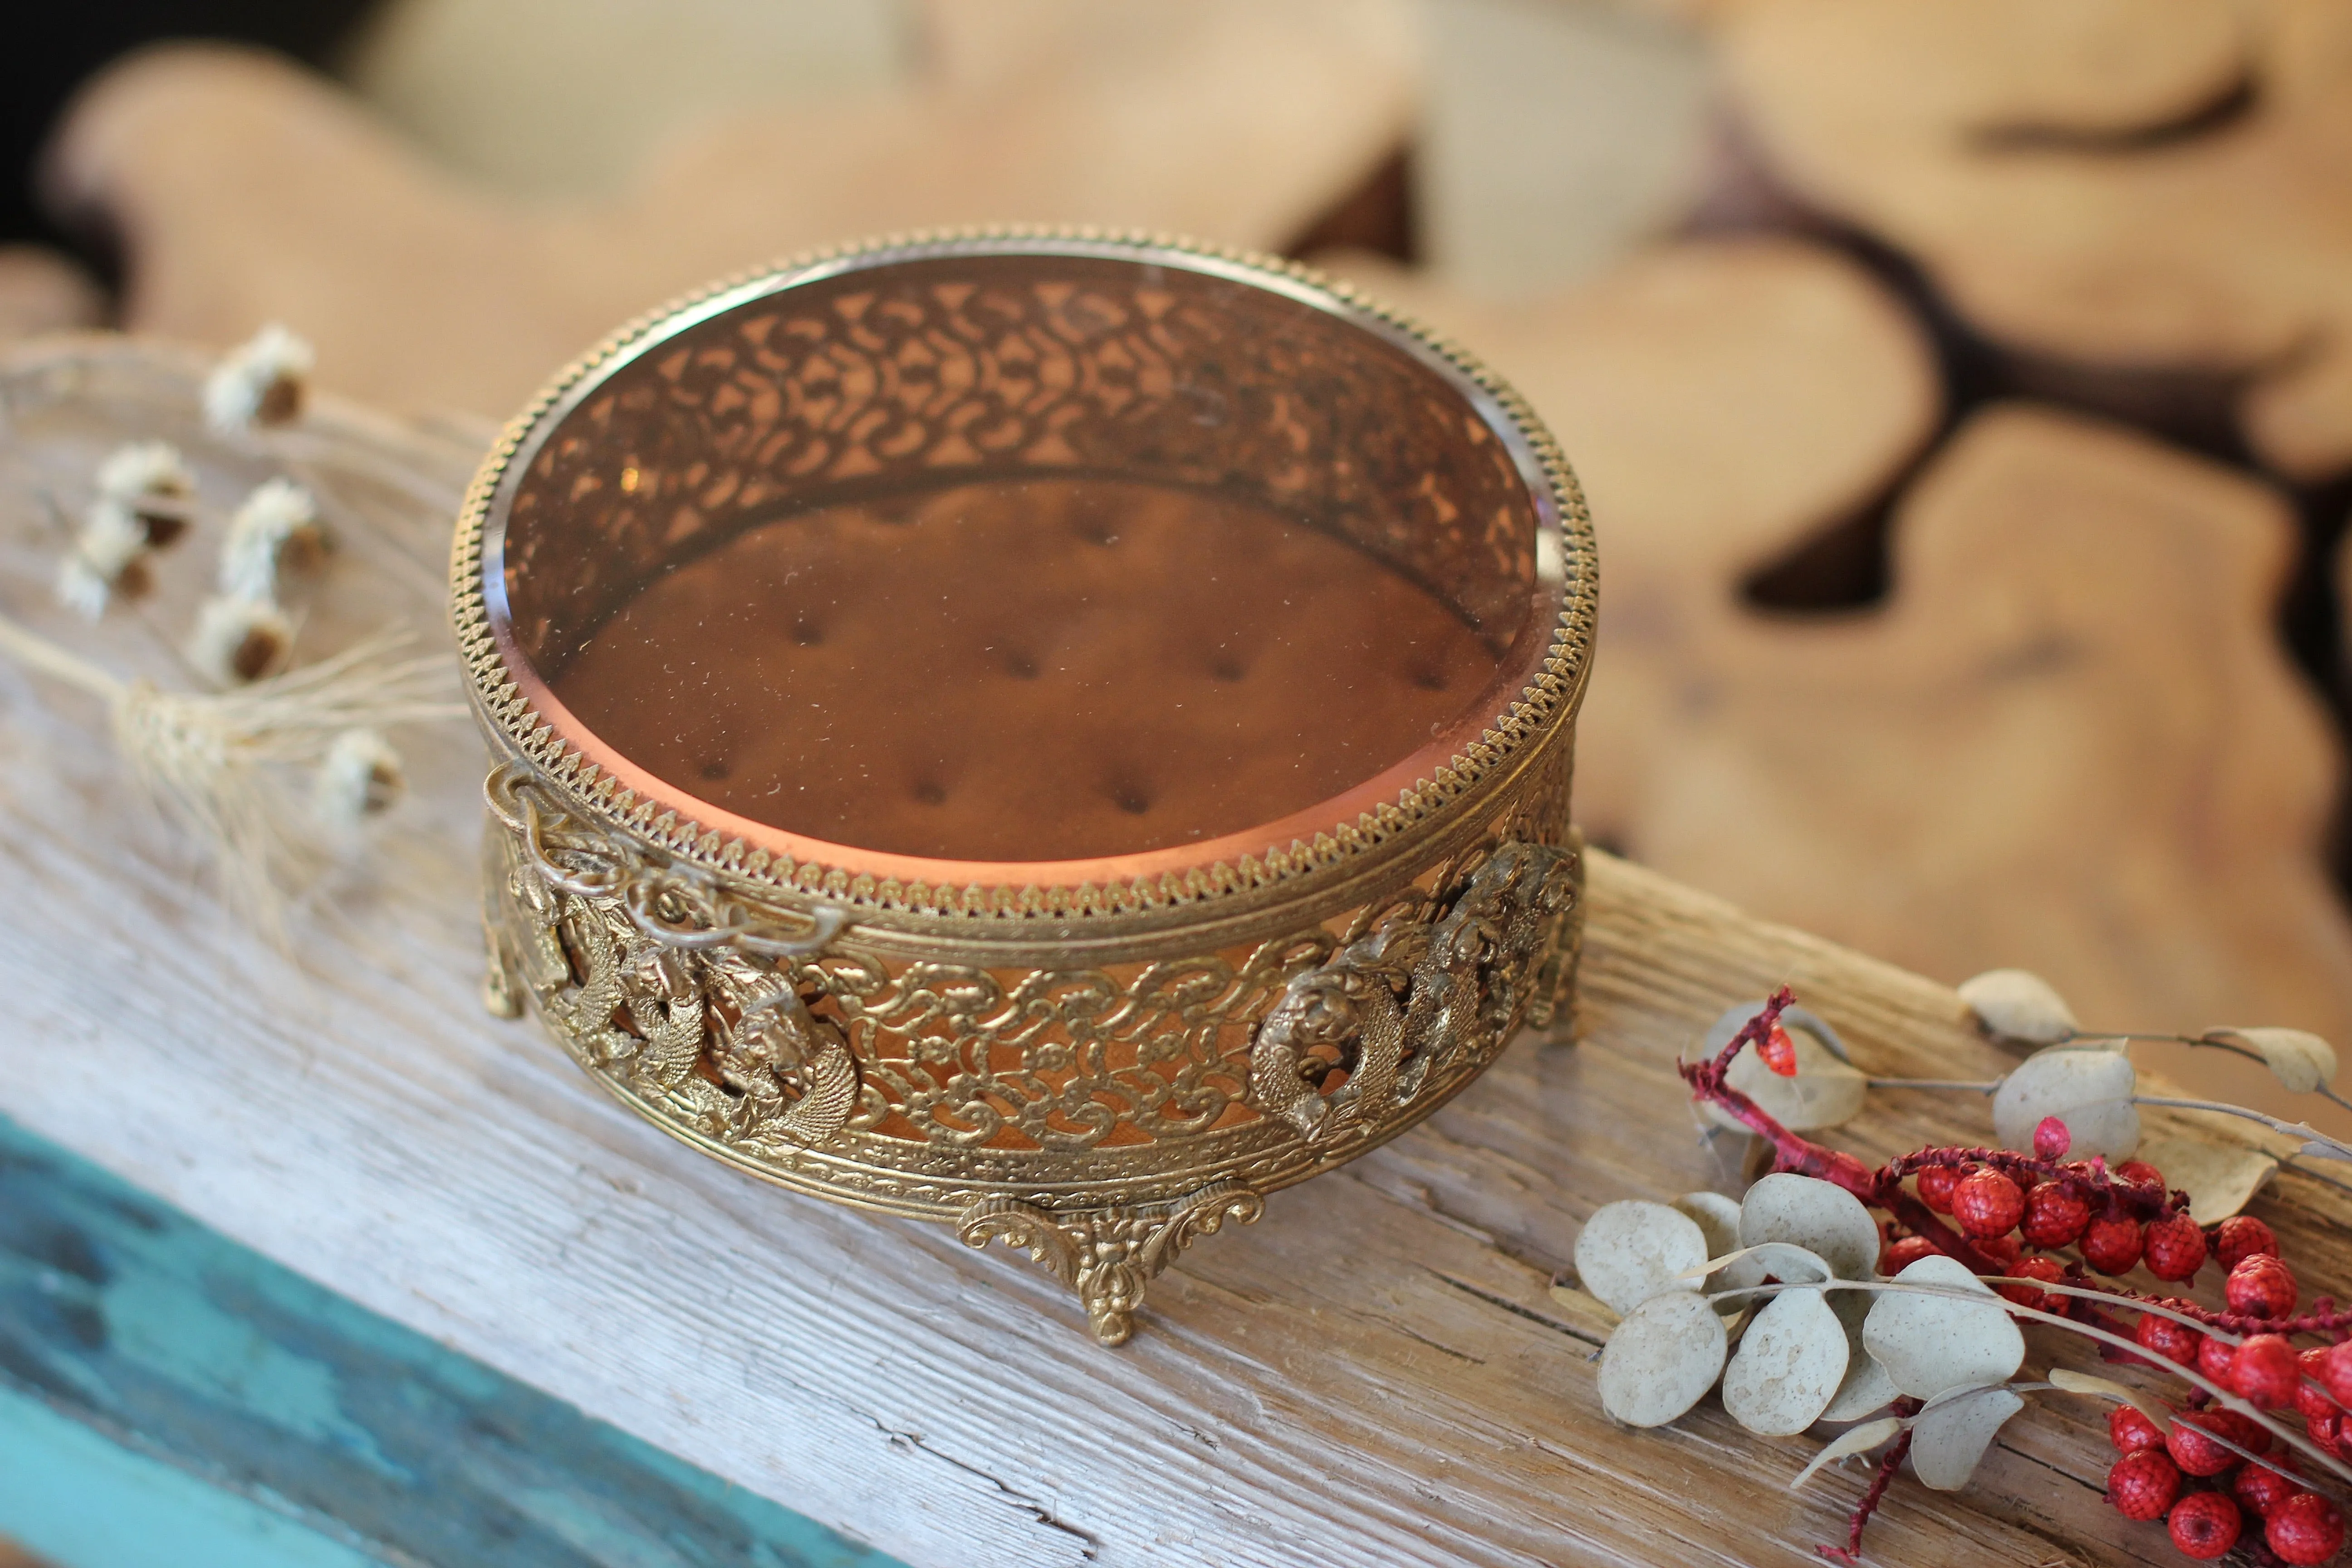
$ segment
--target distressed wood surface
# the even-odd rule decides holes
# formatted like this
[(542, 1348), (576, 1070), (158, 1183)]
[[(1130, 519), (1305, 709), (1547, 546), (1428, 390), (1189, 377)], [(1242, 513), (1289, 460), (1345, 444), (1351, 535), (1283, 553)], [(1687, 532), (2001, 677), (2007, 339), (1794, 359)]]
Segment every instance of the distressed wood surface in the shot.
[[(166, 1205), (0, 1119), (0, 1525), (60, 1563), (108, 1568), (177, 1563), (195, 1568), (359, 1568), (385, 1563), (451, 1568), (898, 1568), (778, 1506), (718, 1481), (224, 1240)], [(0, 1568), (33, 1563), (0, 1541)]]
[[(1073, 1300), (1023, 1259), (963, 1248), (944, 1229), (864, 1215), (763, 1187), (674, 1142), (612, 1105), (535, 1030), (480, 1012), (473, 885), (479, 750), (458, 727), (409, 743), (418, 792), (374, 872), (312, 908), (288, 958), (220, 915), (184, 846), (134, 809), (82, 699), (0, 670), (0, 1111), (341, 1294), (711, 1471), (916, 1564), (1797, 1563), (1837, 1532), (1861, 1480), (1836, 1475), (1799, 1497), (1784, 1489), (1814, 1445), (1748, 1436), (1709, 1405), (1671, 1430), (1633, 1435), (1601, 1416), (1589, 1357), (1605, 1329), (1560, 1309), (1545, 1289), (1591, 1210), (1612, 1198), (1738, 1185), (1736, 1154), (1697, 1142), (1671, 1065), (1717, 1012), (1785, 980), (1849, 1037), (1864, 1067), (1890, 1075), (1989, 1076), (2002, 1065), (1948, 989), (1596, 855), (1578, 1045), (1521, 1041), (1455, 1102), (1394, 1145), (1273, 1200), (1262, 1222), (1205, 1241), (1156, 1285), (1138, 1339), (1118, 1352), (1093, 1344)], [(2097, 1497), (2107, 1458), (2094, 1413), (2046, 1405), (2012, 1428), (1968, 1494), (1898, 1489), (1873, 1537), (1879, 1560), (1916, 1564), (2172, 1562), (2161, 1535), (2124, 1526)], [(449, 448), (326, 405), (307, 430), (314, 474), (334, 480), (333, 447), (409, 463), (415, 507), (456, 481)], [(1843, 1140), (1870, 1155), (1986, 1132), (1983, 1102), (1886, 1093)], [(2352, 1276), (2335, 1194), (2291, 1175), (2262, 1204), (2313, 1279)], [(33, 616), (42, 587), (10, 574), (0, 604)], [(22, 550), (41, 537), (16, 490), (5, 523)]]

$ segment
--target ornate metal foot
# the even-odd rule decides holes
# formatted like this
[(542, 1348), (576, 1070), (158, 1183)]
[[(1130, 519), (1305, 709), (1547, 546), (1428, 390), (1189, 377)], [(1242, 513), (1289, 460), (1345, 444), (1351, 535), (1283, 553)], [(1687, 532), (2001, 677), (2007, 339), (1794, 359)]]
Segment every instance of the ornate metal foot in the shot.
[(1262, 1196), (1239, 1184), (1219, 1182), (1172, 1203), (1058, 1213), (1009, 1198), (988, 1199), (970, 1208), (958, 1223), (958, 1235), (968, 1245), (981, 1249), (996, 1238), (1023, 1250), (1078, 1294), (1096, 1336), (1108, 1346), (1127, 1342), (1149, 1282), (1197, 1237), (1215, 1233), (1228, 1218), (1243, 1224), (1254, 1222), (1264, 1211)]

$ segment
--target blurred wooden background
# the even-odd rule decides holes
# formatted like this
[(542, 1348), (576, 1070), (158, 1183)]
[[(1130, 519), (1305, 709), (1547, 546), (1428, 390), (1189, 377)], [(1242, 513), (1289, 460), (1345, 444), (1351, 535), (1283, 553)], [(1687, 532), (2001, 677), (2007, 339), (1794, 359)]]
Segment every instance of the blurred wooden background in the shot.
[(502, 417), (545, 374), (617, 321), (709, 277), (792, 249), (894, 228), (996, 218), (1138, 224), (1309, 255), (1454, 331), (1518, 383), (1555, 426), (1591, 491), (1604, 552), (1603, 647), (1580, 744), (1580, 815), (1598, 841), (1680, 879), (1944, 980), (2012, 963), (2049, 973), (2088, 1021), (2162, 1030), (2262, 1020), (2352, 1039), (2352, 929), (2345, 920), (2343, 600), (2352, 573), (2333, 563), (2352, 490), (2352, 0), (400, 0), (368, 11), (320, 73), (251, 49), (162, 46), (90, 80), (52, 125), (39, 174), (48, 210), (115, 258), (111, 291), (48, 251), (0, 252), (0, 331), (91, 321), (225, 345), (277, 319), (318, 342), (324, 382), (384, 405)]

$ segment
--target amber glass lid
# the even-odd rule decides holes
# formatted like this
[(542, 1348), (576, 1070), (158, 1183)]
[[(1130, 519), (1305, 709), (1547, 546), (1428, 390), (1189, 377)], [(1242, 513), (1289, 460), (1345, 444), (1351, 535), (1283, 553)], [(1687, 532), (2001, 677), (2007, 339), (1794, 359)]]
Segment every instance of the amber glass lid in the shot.
[(1572, 703), (1591, 601), (1590, 542), (1564, 468), (1516, 403), (1451, 353), (1310, 275), (1164, 243), (1016, 235), (902, 244), (793, 267), (713, 295), (623, 339), (529, 421), (488, 500), (476, 584), (503, 671), (565, 746), (641, 798), (781, 857), (936, 880), (1085, 880), (1245, 857), (1350, 825), (1510, 744), (1512, 728)]

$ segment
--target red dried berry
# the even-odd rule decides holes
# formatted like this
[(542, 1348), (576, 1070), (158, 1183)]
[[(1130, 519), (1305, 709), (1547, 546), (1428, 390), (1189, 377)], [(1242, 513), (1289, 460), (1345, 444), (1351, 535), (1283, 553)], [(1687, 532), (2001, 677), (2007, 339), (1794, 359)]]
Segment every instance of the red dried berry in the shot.
[(2306, 1432), (2313, 1441), (2325, 1450), (2340, 1458), (2340, 1424), (2344, 1412), (2332, 1411), (2325, 1415), (2306, 1415)]
[(2352, 1408), (2352, 1342), (2324, 1348), (2325, 1363), (2319, 1377), (2337, 1405)]
[(2115, 1168), (2113, 1173), (2121, 1180), (2145, 1187), (2152, 1187), (2160, 1194), (2165, 1189), (2165, 1183), (2161, 1172), (2145, 1161), (2125, 1161)]
[(2295, 1403), (2298, 1412), (2306, 1417), (2334, 1415), (2341, 1408), (2327, 1390), (2326, 1381), (2327, 1358), (2334, 1347), (2316, 1347), (2302, 1351), (2297, 1358), (2299, 1376)]
[(2203, 1336), (2196, 1330), (2173, 1319), (2149, 1312), (2142, 1314), (2135, 1329), (2134, 1337), (2140, 1345), (2160, 1356), (2184, 1366), (2196, 1365)]
[(2268, 1517), (2264, 1535), (2271, 1551), (2284, 1563), (2301, 1568), (2327, 1563), (2341, 1549), (2345, 1539), (2345, 1521), (2339, 1510), (2329, 1500), (2305, 1490), (2286, 1499)]
[(2109, 1416), (2108, 1426), (2111, 1442), (2119, 1452), (2128, 1454), (2147, 1449), (2162, 1447), (2165, 1440), (2162, 1429), (2140, 1410), (2129, 1405), (2118, 1405)]
[(2082, 1237), (2091, 1218), (2090, 1205), (2069, 1184), (2046, 1180), (2036, 1184), (2027, 1193), (2021, 1230), (2026, 1241), (2038, 1247), (2051, 1249), (2071, 1245)]
[(2229, 1369), (2225, 1384), (2261, 1408), (2273, 1409), (2294, 1405), (2301, 1380), (2295, 1350), (2284, 1337), (2273, 1332), (2250, 1336), (2237, 1347)]
[(2293, 1272), (2279, 1258), (2266, 1254), (2253, 1254), (2231, 1269), (2225, 1286), (2225, 1296), (2231, 1311), (2252, 1316), (2284, 1318), (2293, 1312), (2299, 1292)]
[[(1997, 1287), (1999, 1293), (2018, 1306), (2031, 1310), (2055, 1312), (2063, 1310), (2067, 1298), (2050, 1294), (2031, 1285), (2011, 1284)], [(2053, 1283), (2063, 1282), (2065, 1277), (2063, 1268), (2051, 1258), (2032, 1258), (2010, 1266), (2008, 1271), (2011, 1276)]]
[(1964, 1232), (1976, 1240), (2004, 1236), (2017, 1227), (2024, 1213), (2024, 1198), (2015, 1183), (2000, 1172), (1982, 1168), (1961, 1179), (1953, 1192), (1951, 1212)]
[(1937, 1213), (1948, 1215), (1952, 1212), (1952, 1194), (1963, 1173), (1959, 1169), (1950, 1166), (1932, 1166), (1919, 1171), (1916, 1182), (1918, 1196), (1928, 1208)]
[(2220, 1491), (2198, 1491), (2178, 1500), (2168, 1515), (2168, 1530), (2176, 1547), (2192, 1559), (2206, 1560), (2221, 1557), (2234, 1546), (2242, 1530), (2242, 1517), (2236, 1501)]
[(2209, 1409), (2182, 1414), (2176, 1419), (2167, 1438), (2168, 1453), (2186, 1474), (2203, 1477), (2219, 1475), (2241, 1461), (2241, 1455), (2234, 1449), (2212, 1439), (2215, 1433), (2251, 1453), (2265, 1452), (2271, 1438), (2268, 1431), (2233, 1412)]
[(2263, 1465), (2248, 1463), (2242, 1465), (2231, 1483), (2231, 1492), (2248, 1511), (2260, 1518), (2268, 1519), (2283, 1502), (2304, 1491), (2294, 1478)]
[(2095, 1270), (2112, 1277), (2127, 1274), (2140, 1262), (2145, 1238), (2141, 1223), (2125, 1215), (2112, 1215), (2091, 1220), (2081, 1239), (2081, 1252), (2085, 1262)]
[(2003, 1273), (2012, 1273), (2022, 1254), (2022, 1246), (2013, 1235), (2001, 1235), (1973, 1239), (1972, 1244), (1982, 1256), (1998, 1266)]
[(2279, 1245), (2271, 1228), (2259, 1219), (2241, 1215), (2225, 1219), (2217, 1226), (2212, 1239), (2214, 1252), (2225, 1270), (2234, 1269), (2246, 1257), (2261, 1254), (2279, 1257)]
[(1888, 1245), (1882, 1252), (1879, 1267), (1880, 1273), (1891, 1276), (1924, 1258), (1936, 1255), (1937, 1250), (1925, 1237), (1913, 1236), (1901, 1238)]
[(2143, 1262), (2158, 1278), (2170, 1281), (2182, 1281), (2192, 1278), (2206, 1261), (2207, 1246), (2203, 1233), (2187, 1214), (2177, 1214), (2147, 1224), (2145, 1234)]
[(2034, 1152), (2044, 1160), (2062, 1160), (2071, 1148), (2071, 1132), (2065, 1122), (2057, 1116), (2045, 1116), (2037, 1123), (2032, 1139)]
[(2173, 1503), (2180, 1489), (2181, 1475), (2177, 1466), (2159, 1449), (2147, 1448), (2129, 1452), (2111, 1468), (2107, 1479), (2106, 1500), (2126, 1518), (2138, 1521), (2150, 1521), (2162, 1517)]
[(2230, 1385), (2231, 1370), (2237, 1346), (2211, 1335), (2206, 1335), (2200, 1340), (2195, 1363), (2199, 1372), (2210, 1380), (2226, 1387)]
[(1793, 1077), (1797, 1071), (1795, 1047), (1783, 1026), (1776, 1022), (1757, 1047), (1758, 1053), (1768, 1068), (1778, 1077)]

